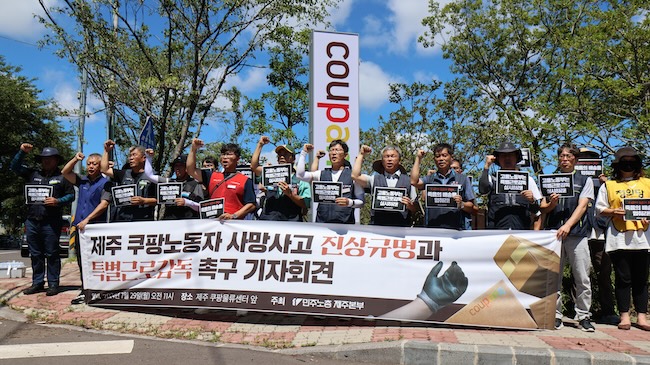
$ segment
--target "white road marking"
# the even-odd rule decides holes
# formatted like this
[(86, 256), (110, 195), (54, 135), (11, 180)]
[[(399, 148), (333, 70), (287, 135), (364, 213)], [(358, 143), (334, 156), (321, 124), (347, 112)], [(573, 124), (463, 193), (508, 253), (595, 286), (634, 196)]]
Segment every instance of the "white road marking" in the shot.
[(116, 341), (69, 342), (63, 343), (39, 343), (35, 344), (3, 345), (0, 346), (0, 359), (12, 359), (42, 357), (67, 356), (118, 354), (131, 353), (134, 346), (134, 340), (118, 340)]

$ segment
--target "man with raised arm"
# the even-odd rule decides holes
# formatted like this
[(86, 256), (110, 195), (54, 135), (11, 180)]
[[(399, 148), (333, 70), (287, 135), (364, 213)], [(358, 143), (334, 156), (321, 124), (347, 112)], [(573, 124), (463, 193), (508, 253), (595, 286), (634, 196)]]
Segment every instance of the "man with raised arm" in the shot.
[(483, 171), (479, 181), (479, 193), (488, 195), (487, 229), (507, 229), (520, 230), (539, 229), (539, 208), (542, 197), (537, 185), (532, 177), (528, 175), (528, 189), (522, 191), (518, 194), (512, 193), (497, 193), (497, 185), (496, 173), (490, 173), (490, 168), (494, 163), (503, 170), (514, 171), (519, 170), (518, 162), (522, 160), (522, 151), (512, 143), (507, 141), (500, 144), (498, 149), (494, 151), (492, 155), (487, 155)]
[(346, 158), (348, 154), (349, 148), (345, 142), (341, 140), (333, 140), (329, 146), (329, 155), (331, 166), (330, 168), (308, 172), (305, 171), (305, 160), (308, 153), (315, 147), (311, 144), (305, 144), (298, 160), (297, 167), (297, 178), (307, 182), (318, 181), (342, 182), (342, 196), (336, 198), (335, 204), (319, 204), (317, 209), (316, 222), (354, 224), (355, 220), (354, 209), (362, 207), (364, 203), (364, 191), (358, 184), (353, 181), (349, 164)]
[(401, 202), (406, 208), (403, 212), (383, 210), (371, 210), (371, 225), (410, 227), (412, 223), (411, 215), (416, 211), (417, 206), (414, 204), (417, 198), (417, 191), (411, 184), (405, 168), (400, 163), (402, 154), (400, 148), (393, 146), (388, 146), (383, 148), (381, 152), (381, 159), (374, 161), (372, 168), (375, 172), (372, 176), (361, 173), (364, 157), (371, 153), (372, 149), (368, 145), (363, 145), (360, 150), (356, 158), (352, 171), (352, 178), (363, 188), (369, 188), (372, 194), (375, 187), (401, 188), (406, 189), (406, 194), (402, 197)]
[(31, 260), (32, 272), (32, 285), (22, 292), (28, 295), (45, 291), (44, 283), (47, 269), (47, 276), (48, 288), (46, 292), (47, 297), (59, 294), (59, 282), (61, 267), (61, 260), (59, 254), (59, 240), (63, 223), (62, 214), (62, 206), (71, 204), (74, 199), (74, 188), (63, 176), (58, 166), (63, 162), (63, 158), (55, 147), (45, 147), (35, 159), (40, 165), (40, 169), (33, 169), (22, 165), (23, 160), (26, 155), (32, 152), (33, 146), (28, 143), (23, 143), (11, 163), (10, 168), (18, 175), (23, 177), (28, 185), (39, 185), (51, 187), (51, 194), (41, 202), (28, 203), (27, 218), (25, 222), (26, 237)]
[(76, 245), (76, 255), (79, 268), (82, 289), (79, 295), (72, 300), (70, 304), (82, 304), (85, 300), (85, 296), (83, 290), (83, 278), (81, 252), (79, 235), (79, 231), (84, 231), (87, 224), (92, 223), (107, 223), (106, 211), (110, 204), (111, 197), (110, 190), (110, 181), (102, 175), (100, 169), (101, 155), (97, 153), (90, 154), (87, 158), (86, 163), (87, 176), (80, 176), (72, 171), (77, 163), (82, 161), (85, 157), (82, 152), (78, 152), (62, 169), (62, 173), (66, 180), (78, 187), (79, 193), (77, 200), (77, 205), (72, 225), (76, 227), (73, 233), (74, 241)]
[[(283, 181), (278, 183), (277, 187), (265, 187), (265, 197), (262, 211), (259, 217), (260, 220), (293, 221), (303, 221), (309, 207), (311, 198), (311, 190), (309, 184), (296, 178), (294, 165), (295, 159), (295, 153), (285, 145), (280, 145), (275, 148), (278, 164), (292, 164), (291, 185)], [(270, 139), (266, 136), (262, 136), (257, 144), (256, 148), (252, 156), (251, 165), (251, 169), (256, 175), (261, 176), (264, 167), (259, 165), (259, 159), (263, 146), (269, 143)]]
[(244, 219), (248, 213), (252, 213), (256, 208), (256, 199), (254, 190), (253, 181), (236, 170), (240, 158), (241, 150), (237, 144), (228, 143), (223, 145), (221, 149), (220, 162), (223, 168), (223, 172), (211, 170), (202, 170), (196, 168), (196, 153), (204, 144), (202, 140), (196, 138), (193, 139), (190, 152), (187, 157), (186, 167), (187, 173), (206, 188), (206, 199), (224, 198), (224, 213), (218, 218), (221, 220), (240, 219)]
[[(452, 146), (446, 143), (438, 143), (433, 149), (435, 162), (437, 170), (433, 173), (420, 178), (420, 167), (422, 158), (426, 155), (426, 151), (420, 149), (416, 154), (414, 163), (411, 172), (411, 182), (417, 189), (424, 190), (427, 184), (450, 185), (456, 185), (460, 187), (458, 194), (455, 194), (453, 198), (456, 203), (457, 207), (432, 207), (426, 208), (425, 221), (425, 227), (444, 228), (462, 230), (466, 228), (466, 216), (473, 211), (474, 201), (475, 196), (470, 182), (466, 175), (456, 172), (451, 166), (454, 151)], [(426, 191), (424, 191), (424, 199), (426, 199)]]
[(146, 157), (144, 146), (132, 146), (129, 150), (128, 164), (129, 168), (123, 169), (115, 169), (109, 166), (109, 154), (114, 148), (115, 142), (109, 139), (104, 144), (104, 151), (101, 161), (101, 172), (111, 178), (113, 182), (113, 186), (130, 185), (132, 184), (136, 185), (136, 195), (130, 198), (130, 205), (116, 207), (115, 222), (148, 221), (154, 220), (154, 213), (157, 202), (155, 184), (146, 179), (144, 175), (144, 169)]

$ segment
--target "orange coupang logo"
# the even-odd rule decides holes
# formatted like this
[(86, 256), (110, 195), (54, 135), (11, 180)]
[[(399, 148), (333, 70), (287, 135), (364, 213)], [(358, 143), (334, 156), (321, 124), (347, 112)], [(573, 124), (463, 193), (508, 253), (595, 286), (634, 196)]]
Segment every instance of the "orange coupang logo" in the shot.
[(479, 302), (472, 307), (469, 311), (470, 315), (475, 315), (479, 313), (483, 309), (488, 308), (491, 304), (493, 302), (498, 298), (504, 296), (506, 292), (503, 287), (499, 287), (493, 291), (493, 292), (486, 296)]

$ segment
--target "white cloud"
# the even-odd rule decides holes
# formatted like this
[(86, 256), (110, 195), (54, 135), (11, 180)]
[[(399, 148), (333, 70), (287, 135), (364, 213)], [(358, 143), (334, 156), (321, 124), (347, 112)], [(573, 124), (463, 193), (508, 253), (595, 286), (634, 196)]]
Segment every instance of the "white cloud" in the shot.
[(265, 68), (253, 67), (255, 68), (249, 68), (246, 74), (238, 73), (230, 76), (227, 80), (225, 85), (225, 89), (229, 89), (236, 86), (243, 94), (245, 94), (264, 88), (267, 84), (266, 75), (267, 77), (267, 69)]
[(392, 76), (383, 71), (380, 66), (372, 62), (362, 61), (360, 64), (360, 78), (359, 82), (360, 86), (360, 101), (361, 107), (372, 109), (377, 109), (388, 101), (389, 87), (389, 83), (399, 82), (398, 78)]
[(440, 77), (436, 74), (432, 72), (424, 71), (415, 71), (413, 75), (414, 81), (422, 82), (425, 83), (429, 83), (433, 80), (440, 80)]
[[(388, 18), (389, 23), (391, 23), (392, 29), (390, 33), (389, 49), (393, 52), (398, 53), (403, 53), (408, 52), (414, 48), (419, 54), (431, 54), (439, 52), (440, 46), (425, 48), (416, 40), (429, 29), (422, 24), (422, 20), (429, 15), (429, 2), (421, 0), (389, 0), (387, 6), (391, 14)], [(453, 0), (443, 0), (438, 2), (442, 8)], [(436, 36), (436, 44), (441, 44), (442, 37)]]
[[(59, 107), (66, 111), (69, 115), (74, 116), (70, 118), (75, 120), (78, 116), (80, 105), (79, 95), (80, 91), (80, 82), (70, 82), (70, 76), (59, 70), (51, 70), (46, 70), (42, 79), (49, 87), (52, 91), (52, 97)], [(104, 110), (104, 104), (101, 99), (91, 93), (89, 88), (86, 100), (86, 123), (105, 122), (105, 116), (103, 112), (95, 113)]]
[[(0, 34), (20, 40), (31, 41), (38, 39), (45, 30), (44, 26), (39, 23), (33, 14), (45, 15), (38, 1), (39, 0), (0, 0), (0, 7), (2, 10), (0, 13)], [(56, 6), (59, 0), (45, 0), (44, 2), (47, 7)]]
[(386, 35), (388, 32), (385, 26), (382, 22), (382, 20), (372, 15), (370, 15), (363, 18), (363, 28), (359, 38), (361, 46), (372, 47), (386, 47)]
[(351, 12), (352, 7), (356, 0), (341, 0), (337, 7), (328, 9), (330, 14), (327, 19), (331, 24), (335, 28), (346, 23)]

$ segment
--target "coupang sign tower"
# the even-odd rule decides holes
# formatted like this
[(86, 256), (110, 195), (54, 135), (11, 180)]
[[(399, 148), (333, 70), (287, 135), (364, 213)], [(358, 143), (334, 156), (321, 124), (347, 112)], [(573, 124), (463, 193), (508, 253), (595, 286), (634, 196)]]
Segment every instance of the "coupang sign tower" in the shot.
[(315, 150), (326, 150), (332, 140), (341, 139), (349, 145), (349, 159), (353, 160), (359, 148), (359, 64), (358, 35), (351, 34), (313, 31), (310, 56), (310, 68), (311, 72), (310, 87), (310, 136)]

